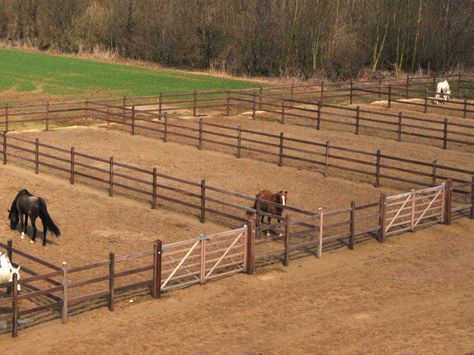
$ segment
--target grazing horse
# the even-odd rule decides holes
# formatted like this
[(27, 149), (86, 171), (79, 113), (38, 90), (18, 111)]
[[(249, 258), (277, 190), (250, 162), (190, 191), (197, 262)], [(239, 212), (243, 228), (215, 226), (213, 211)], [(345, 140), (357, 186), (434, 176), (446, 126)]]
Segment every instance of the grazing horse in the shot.
[[(283, 212), (283, 206), (285, 206), (287, 201), (287, 191), (280, 191), (275, 194), (268, 190), (264, 190), (256, 193), (256, 200), (254, 204), (253, 209), (257, 210), (257, 201), (259, 201), (259, 210), (268, 213), (275, 215), (281, 216)], [(271, 217), (267, 215), (267, 221), (268, 225), (271, 225)], [(261, 217), (261, 223), (264, 223), (264, 214)], [(269, 229), (266, 234), (269, 238), (270, 234)], [(265, 201), (273, 202), (274, 203), (269, 203)], [(248, 214), (252, 214), (249, 211)]]
[(448, 81), (446, 80), (445, 80), (441, 82), (438, 82), (436, 91), (434, 103), (437, 104), (438, 104), (438, 99), (442, 98), (441, 97), (445, 100), (443, 101), (448, 101), (450, 98), (451, 93)]
[[(0, 284), (10, 282), (14, 281), (13, 280), (13, 275), (16, 274), (17, 276), (17, 280), (21, 279), (20, 278), (19, 269), (20, 271), (20, 265), (16, 268), (14, 268), (9, 259), (7, 255), (7, 254), (0, 253)], [(17, 289), (19, 292), (21, 288), (20, 285), (17, 285)]]
[[(46, 246), (47, 229), (51, 230), (56, 237), (60, 237), (60, 231), (53, 221), (48, 212), (45, 201), (40, 197), (34, 196), (25, 189), (22, 189), (17, 195), (12, 203), (11, 208), (9, 211), (10, 226), (12, 230), (15, 230), (20, 221), (21, 236), (22, 240), (27, 232), (27, 225), (28, 217), (30, 218), (33, 230), (32, 244), (35, 242), (37, 230), (36, 225), (36, 219), (39, 215), (43, 225), (43, 246)], [(24, 222), (23, 221), (23, 216), (25, 217)]]

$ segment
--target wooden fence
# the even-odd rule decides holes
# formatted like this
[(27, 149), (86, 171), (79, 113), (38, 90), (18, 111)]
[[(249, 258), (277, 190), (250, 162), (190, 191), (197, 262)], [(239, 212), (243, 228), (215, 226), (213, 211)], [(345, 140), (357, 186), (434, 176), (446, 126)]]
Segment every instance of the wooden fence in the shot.
[[(470, 204), (453, 208), (453, 189), (450, 180), (447, 185), (443, 184), (435, 187), (393, 196), (382, 195), (378, 202), (357, 206), (353, 201), (350, 208), (336, 211), (319, 211), (298, 219), (286, 217), (263, 231), (270, 230), (276, 234), (281, 233), (281, 237), (261, 240), (253, 218), (242, 228), (163, 245), (159, 239), (154, 243), (153, 250), (117, 257), (111, 252), (109, 258), (84, 265), (70, 267), (66, 261), (59, 267), (14, 248), (10, 240), (7, 245), (0, 243), (0, 247), (6, 250), (14, 265), (21, 264), (16, 260), (19, 255), (34, 264), (48, 268), (45, 272), (34, 272), (34, 268), (21, 263), (22, 271), (34, 276), (19, 280), (15, 276), (13, 281), (0, 286), (10, 288), (6, 297), (0, 298), (0, 304), (11, 304), (11, 308), (4, 307), (0, 320), (11, 320), (11, 336), (17, 336), (20, 321), (20, 317), (42, 314), (47, 310), (57, 316), (60, 312), (63, 323), (67, 322), (69, 314), (77, 313), (78, 309), (98, 300), (105, 301), (110, 311), (114, 311), (114, 305), (121, 294), (142, 289), (150, 290), (153, 297), (159, 297), (161, 292), (193, 285), (243, 272), (250, 274), (254, 273), (255, 267), (281, 260), (287, 266), (291, 257), (299, 256), (301, 252), (313, 252), (320, 258), (324, 249), (333, 246), (335, 242), (353, 249), (357, 240), (364, 235), (382, 242), (387, 236), (440, 223), (450, 224), (453, 210), (470, 209), (470, 219), (474, 218), (474, 198), (472, 194)], [(360, 223), (368, 218), (372, 219), (370, 226)], [(21, 293), (16, 292), (19, 284), (23, 287)], [(42, 281), (40, 288), (32, 285)], [(117, 267), (126, 264), (120, 271)]]

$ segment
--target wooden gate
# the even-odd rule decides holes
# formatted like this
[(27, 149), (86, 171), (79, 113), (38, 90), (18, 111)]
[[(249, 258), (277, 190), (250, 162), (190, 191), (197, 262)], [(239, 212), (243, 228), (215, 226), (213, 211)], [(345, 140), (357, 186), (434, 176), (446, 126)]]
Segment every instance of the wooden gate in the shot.
[(386, 235), (389, 235), (409, 230), (414, 230), (431, 224), (442, 223), (444, 219), (445, 207), (445, 195), (446, 191), (445, 184), (442, 185), (424, 189), (387, 197), (384, 204), (385, 212), (385, 219), (383, 227)]
[(247, 226), (238, 229), (169, 244), (163, 246), (162, 263), (162, 281), (161, 290), (168, 290), (176, 288), (185, 287), (193, 284), (204, 283), (215, 278), (245, 271), (246, 265), (246, 252), (248, 236)]

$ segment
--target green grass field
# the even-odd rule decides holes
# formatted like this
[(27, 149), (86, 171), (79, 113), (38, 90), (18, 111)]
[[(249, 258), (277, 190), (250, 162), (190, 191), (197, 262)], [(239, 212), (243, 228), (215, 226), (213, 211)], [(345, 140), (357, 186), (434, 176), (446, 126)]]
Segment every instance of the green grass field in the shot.
[[(22, 97), (34, 95), (38, 96), (51, 96), (70, 99), (114, 97), (123, 95), (134, 96), (156, 95), (160, 93), (168, 93), (195, 90), (230, 89), (256, 87), (257, 83), (238, 80), (224, 79), (209, 75), (203, 75), (163, 69), (152, 69), (122, 64), (112, 64), (88, 60), (6, 49), (0, 49), (0, 93), (9, 93), (12, 100), (17, 95)], [(0, 100), (4, 102), (6, 96)]]

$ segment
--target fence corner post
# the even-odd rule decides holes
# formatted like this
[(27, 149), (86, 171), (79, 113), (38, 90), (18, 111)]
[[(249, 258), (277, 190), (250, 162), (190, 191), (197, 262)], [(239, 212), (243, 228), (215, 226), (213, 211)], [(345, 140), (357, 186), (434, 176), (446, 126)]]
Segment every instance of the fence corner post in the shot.
[(161, 296), (161, 282), (162, 260), (162, 241), (158, 239), (154, 243), (154, 257), (153, 278), (153, 282), (152, 295), (155, 299)]
[(246, 273), (251, 275), (255, 273), (255, 247), (256, 233), (256, 229), (255, 214), (247, 221), (247, 230), (248, 236), (247, 234), (246, 265)]

